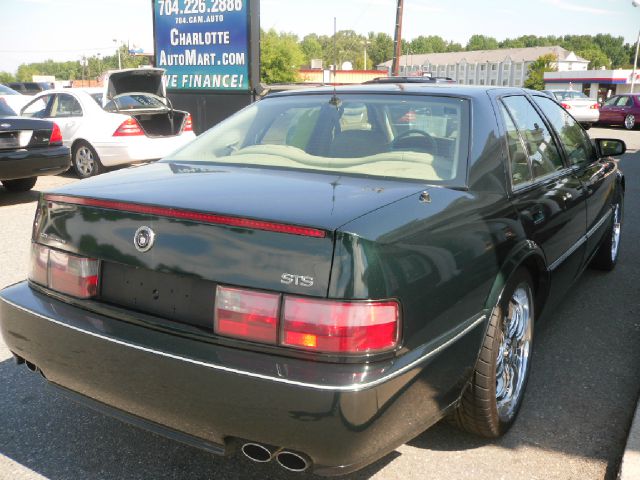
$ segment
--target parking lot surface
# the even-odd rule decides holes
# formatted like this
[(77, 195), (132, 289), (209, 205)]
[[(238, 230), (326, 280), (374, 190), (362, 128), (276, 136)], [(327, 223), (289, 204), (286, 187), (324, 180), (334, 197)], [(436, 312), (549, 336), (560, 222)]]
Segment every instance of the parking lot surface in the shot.
[[(564, 300), (537, 325), (532, 373), (520, 415), (511, 431), (499, 440), (480, 439), (458, 431), (444, 423), (438, 424), (368, 468), (345, 479), (497, 479), (508, 478), (535, 479), (616, 479), (640, 388), (638, 346), (640, 342), (640, 257), (636, 255), (640, 232), (640, 132), (617, 129), (591, 129), (592, 137), (623, 138), (631, 150), (620, 160), (628, 182), (620, 261), (615, 271), (610, 274), (587, 270)], [(0, 480), (52, 479), (225, 479), (258, 478), (286, 479), (314, 477), (303, 474), (289, 474), (273, 464), (253, 464), (239, 454), (226, 459), (159, 437), (89, 410), (50, 390), (41, 377), (15, 365), (9, 351), (0, 343)], [(26, 277), (31, 226), (38, 191), (78, 180), (69, 175), (39, 179), (35, 191), (12, 196), (0, 188), (0, 288)]]

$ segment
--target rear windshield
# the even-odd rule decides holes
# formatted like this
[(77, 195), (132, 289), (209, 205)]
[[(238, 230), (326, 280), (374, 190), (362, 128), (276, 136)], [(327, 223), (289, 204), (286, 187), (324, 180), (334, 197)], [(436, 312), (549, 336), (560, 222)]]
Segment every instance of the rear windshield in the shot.
[(136, 93), (134, 94), (127, 94), (118, 96), (105, 105), (104, 109), (109, 112), (118, 111), (145, 110), (154, 109), (165, 109), (166, 105), (158, 98), (148, 94)]
[(253, 104), (207, 132), (172, 156), (170, 160), (253, 165), (399, 178), (448, 183), (462, 175), (466, 165), (469, 124), (469, 102), (465, 99), (443, 96), (379, 94), (340, 94), (337, 98), (331, 95), (317, 94), (267, 98)]
[(579, 99), (588, 98), (584, 93), (575, 91), (555, 91), (557, 92), (553, 92), (557, 100), (566, 100)]

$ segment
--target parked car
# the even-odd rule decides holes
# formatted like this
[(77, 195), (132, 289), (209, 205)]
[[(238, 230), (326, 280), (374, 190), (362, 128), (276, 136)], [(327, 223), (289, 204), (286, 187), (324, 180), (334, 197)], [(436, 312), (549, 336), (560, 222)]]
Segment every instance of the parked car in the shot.
[(34, 95), (43, 91), (52, 89), (56, 86), (50, 82), (8, 82), (7, 86), (20, 93), (26, 95)]
[(6, 190), (13, 192), (21, 192), (31, 190), (36, 183), (38, 176), (53, 175), (64, 172), (70, 167), (70, 150), (62, 144), (62, 137), (59, 127), (53, 122), (43, 120), (19, 118), (15, 116), (15, 112), (7, 106), (4, 98), (0, 98), (0, 181)]
[(22, 116), (34, 118), (44, 118), (60, 122), (64, 143), (71, 148), (73, 167), (79, 177), (83, 178), (98, 174), (106, 167), (118, 165), (156, 160), (172, 152), (195, 138), (190, 113), (173, 109), (166, 96), (162, 79), (163, 69), (129, 69), (111, 72), (105, 81), (105, 89), (100, 100), (95, 90), (73, 89), (50, 90), (37, 95), (21, 111)]
[(23, 95), (16, 91), (4, 85), (0, 85), (0, 98), (12, 111), (15, 116), (20, 110), (31, 98), (30, 96)]
[(561, 105), (564, 108), (579, 122), (588, 130), (593, 124), (598, 122), (600, 117), (600, 105), (597, 100), (590, 98), (582, 92), (571, 90), (548, 90), (545, 92), (550, 92)]
[(419, 85), (368, 85), (275, 93), (244, 109), (163, 160), (132, 170), (122, 170), (50, 191), (39, 200), (33, 231), (29, 279), (0, 292), (0, 330), (14, 357), (77, 400), (150, 429), (222, 455), (237, 447), (253, 461), (278, 461), (285, 469), (328, 475), (349, 473), (373, 462), (447, 415), (462, 428), (488, 438), (502, 435), (515, 421), (527, 384), (536, 324), (542, 312), (563, 297), (585, 265), (612, 270), (618, 259), (626, 179), (610, 155), (625, 153), (622, 140), (591, 139), (565, 110), (544, 94), (513, 88)]
[(622, 94), (613, 96), (604, 102), (600, 110), (600, 116), (599, 123), (603, 125), (623, 126), (629, 130), (636, 128), (640, 119), (640, 100), (637, 94)]

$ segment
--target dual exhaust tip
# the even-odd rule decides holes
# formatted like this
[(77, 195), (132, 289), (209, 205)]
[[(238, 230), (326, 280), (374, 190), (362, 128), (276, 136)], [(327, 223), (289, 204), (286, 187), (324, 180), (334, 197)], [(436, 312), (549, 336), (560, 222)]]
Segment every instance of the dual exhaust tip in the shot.
[(244, 443), (241, 448), (243, 454), (252, 461), (260, 463), (266, 463), (274, 459), (280, 466), (289, 471), (296, 472), (304, 472), (310, 467), (311, 461), (304, 455), (280, 448), (273, 451), (266, 446), (255, 443)]

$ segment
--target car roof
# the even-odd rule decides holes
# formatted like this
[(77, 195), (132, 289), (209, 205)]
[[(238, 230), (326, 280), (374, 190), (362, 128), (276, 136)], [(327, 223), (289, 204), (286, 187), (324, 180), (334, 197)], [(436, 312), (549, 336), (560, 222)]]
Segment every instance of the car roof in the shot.
[(483, 97), (489, 90), (497, 90), (516, 93), (541, 93), (523, 88), (511, 87), (485, 86), (473, 85), (465, 85), (441, 83), (373, 83), (371, 84), (358, 84), (354, 85), (330, 87), (331, 86), (313, 88), (301, 90), (292, 90), (272, 93), (269, 97), (276, 97), (306, 95), (331, 94), (333, 93), (342, 94), (360, 93), (377, 94), (413, 94), (476, 97)]

